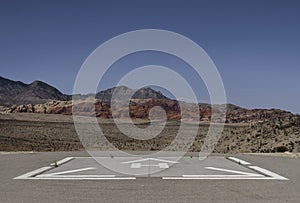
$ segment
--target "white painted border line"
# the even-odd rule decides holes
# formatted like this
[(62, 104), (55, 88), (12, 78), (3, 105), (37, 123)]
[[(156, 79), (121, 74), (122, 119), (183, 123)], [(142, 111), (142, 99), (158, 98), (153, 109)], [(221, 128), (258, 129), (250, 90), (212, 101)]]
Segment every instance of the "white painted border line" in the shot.
[(171, 163), (175, 164), (173, 163), (179, 163), (176, 161), (169, 160), (154, 158), (144, 158), (140, 159), (137, 159), (123, 162), (121, 163), (127, 164), (139, 162), (150, 161), (154, 161), (167, 163)]
[(237, 163), (244, 165), (251, 165), (251, 163), (247, 162), (237, 158), (233, 157), (228, 157), (228, 159)]
[(50, 164), (51, 166), (55, 166), (55, 165), (59, 166), (68, 162), (74, 159), (74, 157), (67, 157), (63, 159), (58, 161), (55, 163), (55, 162)]
[(243, 178), (247, 177), (245, 178), (260, 177), (266, 177), (264, 176), (259, 174), (257, 175), (183, 175), (184, 178)]
[(79, 159), (98, 159), (98, 158), (102, 159), (105, 158), (103, 159), (112, 158), (110, 159), (119, 158), (117, 159), (121, 158), (124, 159), (122, 158), (127, 158), (125, 159), (130, 158), (138, 158), (142, 159), (144, 157), (138, 156), (140, 157), (133, 157), (135, 156), (129, 157), (131, 156), (126, 157), (120, 156), (103, 156), (99, 157), (74, 157), (72, 158)]
[(113, 178), (117, 176), (113, 175), (55, 175), (41, 174), (43, 175), (34, 176), (37, 178)]
[(231, 173), (235, 173), (241, 175), (253, 176), (262, 175), (260, 174), (256, 174), (247, 172), (232, 170), (220, 168), (210, 167), (205, 167), (205, 169), (213, 170), (218, 171), (226, 172)]
[(249, 168), (250, 168), (266, 175), (271, 177), (272, 179), (281, 180), (288, 180), (288, 179), (280, 175), (270, 171), (257, 166), (249, 166)]
[(96, 169), (95, 167), (89, 167), (87, 168), (77, 169), (65, 171), (56, 172), (47, 174), (41, 174), (44, 176), (48, 176), (63, 175), (68, 173), (72, 173), (84, 171)]
[(27, 173), (14, 178), (15, 179), (28, 179), (32, 177), (47, 171), (53, 168), (54, 167), (48, 166), (47, 167), (43, 167)]
[(24, 179), (33, 180), (134, 180), (137, 178), (135, 177), (86, 177), (78, 178), (72, 177), (68, 177), (62, 178), (64, 177), (58, 177), (54, 176), (52, 177), (32, 177), (26, 178)]
[(200, 180), (198, 179), (205, 180), (274, 180), (274, 178), (262, 176), (253, 176), (235, 175), (224, 175), (222, 178), (221, 176), (215, 177), (210, 176), (196, 177), (179, 177), (181, 176), (175, 177), (162, 177), (163, 180)]

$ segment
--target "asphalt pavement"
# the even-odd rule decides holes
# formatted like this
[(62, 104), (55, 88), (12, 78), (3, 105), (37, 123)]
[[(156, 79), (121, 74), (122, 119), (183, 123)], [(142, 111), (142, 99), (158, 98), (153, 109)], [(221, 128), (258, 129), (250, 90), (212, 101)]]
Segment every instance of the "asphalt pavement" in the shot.
[[(300, 202), (300, 158), (242, 155), (231, 155), (237, 159), (231, 160), (223, 155), (215, 154), (209, 157), (204, 161), (199, 161), (197, 157), (189, 155), (179, 160), (171, 156), (146, 158), (142, 156), (130, 157), (101, 157), (93, 159), (85, 152), (47, 152), (43, 153), (1, 153), (0, 158), (1, 169), (0, 174), (1, 181), (0, 190), (0, 202), (247, 202)], [(126, 174), (110, 170), (97, 162), (113, 164), (117, 169), (121, 167)], [(40, 168), (46, 170), (35, 173)]]

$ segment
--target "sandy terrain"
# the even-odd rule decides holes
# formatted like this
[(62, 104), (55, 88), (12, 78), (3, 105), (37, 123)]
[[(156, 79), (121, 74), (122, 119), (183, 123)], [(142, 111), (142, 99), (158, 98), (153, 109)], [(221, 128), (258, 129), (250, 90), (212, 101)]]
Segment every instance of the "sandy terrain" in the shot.
[[(75, 151), (84, 149), (77, 134), (73, 123), (72, 116), (63, 115), (43, 114), (18, 113), (14, 114), (0, 114), (0, 151)], [(227, 153), (280, 152), (282, 151), (299, 152), (299, 137), (297, 134), (300, 126), (293, 127), (291, 132), (291, 127), (279, 129), (273, 134), (273, 130), (272, 126), (268, 128), (266, 124), (257, 124), (253, 125), (239, 124), (230, 124), (225, 126), (222, 136), (214, 152)], [(178, 131), (180, 123), (177, 121), (169, 121), (161, 133), (157, 137), (147, 140), (136, 140), (124, 135), (120, 131), (115, 125), (112, 120), (106, 119), (99, 119), (99, 124), (103, 131), (106, 138), (116, 147), (121, 150), (133, 150), (142, 151), (161, 150), (170, 144), (174, 139)], [(200, 151), (205, 137), (208, 130), (208, 124), (201, 124), (196, 139), (188, 151)], [(135, 124), (140, 128), (145, 128), (148, 124), (140, 120)], [(187, 130), (191, 130), (197, 126), (194, 122), (186, 125)], [(87, 132), (91, 131), (92, 127), (88, 124), (83, 124)], [(284, 132), (290, 132), (287, 136)]]

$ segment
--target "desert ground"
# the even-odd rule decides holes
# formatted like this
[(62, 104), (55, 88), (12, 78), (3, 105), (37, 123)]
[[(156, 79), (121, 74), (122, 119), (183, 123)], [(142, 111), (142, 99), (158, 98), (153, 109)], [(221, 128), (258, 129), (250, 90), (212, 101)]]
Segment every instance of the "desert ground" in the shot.
[[(72, 116), (66, 115), (43, 114), (21, 113), (13, 113), (9, 114), (0, 114), (0, 151), (78, 151), (85, 150), (76, 132), (73, 121)], [(226, 124), (222, 135), (219, 140), (214, 152), (219, 153), (262, 153), (283, 152), (287, 151), (292, 152), (300, 152), (300, 143), (299, 132), (300, 134), (299, 120), (278, 121), (273, 120), (268, 122), (248, 124), (243, 123), (239, 124)], [(168, 121), (164, 129), (157, 137), (147, 140), (136, 140), (125, 135), (118, 129), (112, 120), (106, 119), (98, 119), (98, 122), (107, 140), (120, 150), (141, 151), (145, 151), (162, 150), (173, 141), (177, 133), (180, 125), (180, 121)], [(208, 130), (209, 124), (205, 123), (201, 123), (196, 137), (192, 146), (190, 146), (189, 151), (194, 152), (200, 151)], [(140, 128), (144, 128), (149, 125), (148, 121), (138, 120), (134, 124)], [(198, 124), (192, 123), (188, 123), (185, 128), (192, 129), (198, 127)], [(84, 124), (87, 130), (90, 129), (88, 124)]]

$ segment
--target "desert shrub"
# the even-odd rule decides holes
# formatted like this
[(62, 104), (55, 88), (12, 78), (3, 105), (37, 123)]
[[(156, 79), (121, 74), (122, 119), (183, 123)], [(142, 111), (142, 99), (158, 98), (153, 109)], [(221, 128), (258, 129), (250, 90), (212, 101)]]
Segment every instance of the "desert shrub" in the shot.
[(285, 146), (277, 146), (279, 147), (275, 147), (274, 150), (276, 152), (284, 152), (288, 151), (288, 148)]

